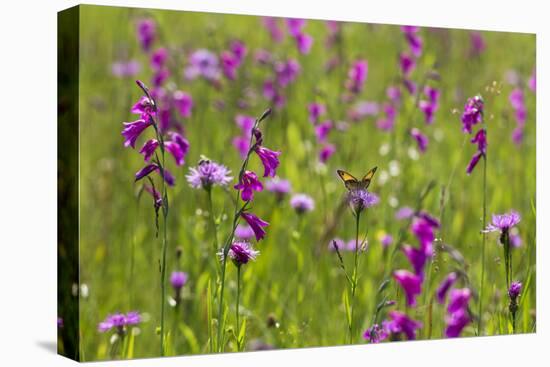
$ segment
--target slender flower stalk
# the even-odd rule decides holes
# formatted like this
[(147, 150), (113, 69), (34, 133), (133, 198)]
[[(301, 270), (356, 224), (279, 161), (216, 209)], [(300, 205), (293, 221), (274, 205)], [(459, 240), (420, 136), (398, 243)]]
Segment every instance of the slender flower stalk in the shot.
[[(135, 181), (147, 178), (152, 186), (148, 190), (153, 195), (156, 217), (156, 227), (158, 235), (158, 211), (162, 209), (163, 222), (161, 259), (160, 264), (161, 299), (160, 334), (160, 355), (165, 356), (165, 312), (166, 290), (166, 265), (168, 205), (167, 185), (174, 185), (174, 178), (166, 168), (165, 163), (165, 152), (169, 151), (174, 157), (177, 165), (182, 165), (189, 145), (185, 139), (177, 134), (173, 135), (173, 141), (166, 142), (163, 132), (156, 120), (159, 110), (156, 102), (143, 82), (138, 80), (136, 83), (144, 94), (136, 104), (132, 107), (131, 112), (140, 115), (140, 119), (132, 123), (126, 123), (122, 134), (125, 139), (125, 146), (134, 148), (137, 140), (145, 130), (152, 126), (155, 133), (155, 139), (148, 140), (139, 152), (144, 155), (144, 160), (149, 163), (135, 174)], [(158, 172), (161, 178), (160, 192), (156, 191), (153, 181), (149, 175), (154, 172)], [(156, 148), (161, 150), (159, 155)]]
[[(262, 228), (268, 225), (268, 223), (245, 211), (251, 201), (245, 201), (241, 206), (239, 198), (241, 195), (241, 189), (236, 187), (235, 208), (231, 230), (226, 239), (220, 255), (222, 258), (222, 265), (220, 279), (220, 284), (218, 310), (217, 348), (219, 352), (223, 352), (224, 348), (222, 340), (222, 324), (225, 284), (226, 267), (232, 244), (237, 226), (241, 217), (246, 220), (255, 233), (257, 240), (261, 239), (265, 233)], [(262, 134), (258, 128), (259, 124), (271, 114), (271, 109), (267, 109), (255, 122), (252, 128), (252, 132), (250, 135), (249, 148), (241, 166), (238, 177), (238, 182), (242, 183), (248, 164), (250, 157), (256, 151), (264, 165), (265, 172), (264, 176), (275, 176), (276, 169), (278, 165), (278, 157), (281, 152), (273, 152), (266, 149), (270, 154), (270, 159), (265, 160), (261, 153), (257, 152), (259, 148), (265, 148), (261, 146), (263, 141)]]
[(351, 344), (353, 343), (354, 329), (353, 331), (355, 294), (356, 293), (358, 272), (358, 265), (359, 243), (359, 230), (361, 211), (357, 211), (355, 215), (356, 221), (356, 225), (354, 257), (354, 269), (352, 275), (351, 300), (351, 316), (348, 327), (349, 329), (349, 343)]
[[(483, 189), (482, 218), (482, 228), (486, 228), (487, 214), (487, 131), (486, 126), (480, 128), (471, 141), (472, 144), (477, 144), (477, 151), (469, 162), (466, 171), (469, 176), (478, 163), (481, 158), (483, 158), (483, 181), (482, 185)], [(486, 125), (484, 120), (484, 101), (480, 94), (468, 99), (464, 107), (463, 113), (461, 117), (462, 127), (462, 131), (471, 135), (474, 125), (479, 124)], [(482, 230), (481, 266), (480, 291), (479, 297), (477, 334), (481, 334), (483, 315), (483, 296), (485, 276), (486, 233)]]
[(499, 241), (503, 247), (505, 263), (505, 275), (507, 290), (511, 287), (512, 283), (511, 279), (513, 274), (511, 245), (510, 230), (520, 222), (521, 218), (518, 212), (512, 211), (508, 213), (497, 215), (493, 215), (491, 224), (489, 224), (483, 232), (485, 233), (490, 232), (500, 232)]
[(239, 310), (240, 298), (241, 278), (241, 265), (237, 266), (237, 284), (236, 305), (236, 315), (235, 313), (236, 319), (236, 330), (237, 350), (241, 351), (242, 347), (240, 337), (240, 329)]
[(351, 276), (347, 272), (337, 244), (334, 240), (333, 242), (333, 246), (337, 253), (340, 262), (340, 266), (344, 272), (348, 281), (350, 302), (349, 311), (349, 315), (347, 319), (348, 325), (348, 340), (350, 344), (353, 343), (354, 337), (354, 316), (355, 296), (357, 288), (358, 276), (359, 252), (363, 244), (359, 240), (359, 230), (361, 215), (363, 211), (375, 205), (379, 202), (379, 197), (363, 188), (357, 188), (349, 191), (346, 198), (354, 216), (355, 220), (355, 239), (353, 269)]
[[(486, 237), (486, 233), (482, 233), (482, 243), (481, 260), (482, 264), (480, 284), (479, 306), (478, 311), (478, 321), (477, 330), (479, 336), (481, 334), (482, 322), (483, 300), (485, 269)], [(486, 225), (487, 215), (487, 165), (486, 152), (483, 156), (483, 208), (482, 225), (484, 229)]]
[(218, 243), (217, 226), (216, 221), (214, 215), (212, 199), (212, 191), (211, 187), (210, 187), (206, 189), (207, 193), (208, 209), (209, 212), (210, 222), (213, 233), (214, 241), (213, 239), (214, 250), (216, 250), (217, 252), (218, 247)]
[(511, 283), (508, 289), (508, 294), (510, 299), (509, 308), (510, 315), (512, 323), (513, 331), (514, 335), (516, 332), (516, 315), (518, 308), (518, 304), (517, 300), (522, 290), (522, 282), (515, 281)]

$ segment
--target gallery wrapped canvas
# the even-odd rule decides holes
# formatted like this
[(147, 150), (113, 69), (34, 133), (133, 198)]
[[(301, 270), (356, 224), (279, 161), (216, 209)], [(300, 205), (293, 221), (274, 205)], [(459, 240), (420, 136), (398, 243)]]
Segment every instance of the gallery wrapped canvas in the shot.
[(392, 25), (81, 5), (58, 13), (58, 353), (76, 360), (90, 361), (358, 344), (367, 345), (403, 341), (527, 333), (536, 332), (536, 208), (535, 201), (536, 113), (535, 34), (524, 34)]

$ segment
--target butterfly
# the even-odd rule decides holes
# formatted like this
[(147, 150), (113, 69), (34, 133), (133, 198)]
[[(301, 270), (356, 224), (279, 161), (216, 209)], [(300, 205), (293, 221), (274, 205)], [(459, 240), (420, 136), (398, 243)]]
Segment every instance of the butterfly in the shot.
[(338, 175), (342, 179), (344, 183), (346, 188), (350, 191), (362, 189), (367, 189), (370, 184), (373, 177), (378, 167), (375, 167), (368, 171), (368, 173), (360, 180), (356, 179), (354, 176), (347, 172), (342, 170), (337, 170)]

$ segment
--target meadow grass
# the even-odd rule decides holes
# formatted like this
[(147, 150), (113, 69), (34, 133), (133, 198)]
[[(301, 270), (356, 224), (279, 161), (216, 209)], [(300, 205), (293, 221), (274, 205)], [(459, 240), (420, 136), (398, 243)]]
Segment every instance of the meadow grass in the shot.
[[(271, 69), (253, 64), (253, 51), (266, 48), (278, 59), (295, 58), (302, 65), (298, 78), (286, 91), (287, 105), (274, 111), (262, 125), (266, 145), (282, 152), (278, 176), (290, 180), (294, 193), (306, 193), (315, 199), (314, 211), (298, 215), (289, 205), (288, 197), (279, 203), (270, 192), (257, 193), (252, 206), (255, 213), (270, 223), (265, 239), (255, 246), (262, 255), (240, 270), (240, 314), (246, 321), (245, 351), (259, 342), (280, 348), (340, 345), (349, 343), (344, 297), (347, 281), (328, 242), (333, 238), (355, 239), (355, 220), (349, 209), (341, 204), (346, 190), (335, 171), (342, 168), (359, 177), (376, 165), (379, 169), (369, 189), (380, 197), (380, 202), (361, 217), (360, 240), (368, 229), (368, 250), (360, 255), (357, 288), (354, 293), (354, 343), (366, 343), (361, 334), (371, 325), (378, 303), (384, 298), (397, 301), (396, 309), (405, 310), (403, 291), (392, 279), (380, 295), (377, 289), (394, 269), (408, 268), (407, 260), (395, 246), (415, 241), (405, 222), (394, 219), (396, 210), (403, 206), (415, 207), (424, 189), (434, 182), (420, 207), (440, 219), (433, 259), (428, 265), (423, 292), (410, 315), (423, 323), (418, 339), (444, 338), (446, 308), (433, 301), (433, 294), (440, 281), (452, 270), (463, 272), (474, 295), (483, 294), (482, 330), (477, 331), (477, 320), (463, 329), (462, 336), (511, 334), (503, 254), (496, 234), (486, 234), (484, 289), (480, 290), (483, 174), (481, 165), (469, 177), (464, 170), (475, 150), (461, 131), (460, 114), (467, 97), (484, 94), (489, 145), (487, 159), (487, 215), (516, 209), (523, 217), (518, 227), (523, 244), (514, 250), (513, 278), (524, 283), (517, 318), (517, 333), (535, 332), (536, 234), (535, 185), (535, 95), (525, 89), (528, 116), (523, 143), (517, 147), (510, 138), (516, 123), (507, 97), (513, 88), (505, 81), (508, 70), (515, 70), (526, 81), (535, 64), (535, 35), (482, 31), (488, 48), (478, 57), (469, 57), (470, 37), (467, 30), (421, 28), (425, 48), (412, 78), (420, 82), (425, 73), (435, 68), (441, 80), (429, 82), (441, 90), (440, 105), (432, 125), (426, 125), (412, 98), (406, 93), (392, 133), (378, 130), (372, 116), (350, 125), (347, 131), (332, 131), (329, 139), (338, 150), (325, 165), (318, 164), (318, 147), (306, 106), (315, 101), (327, 104), (329, 119), (345, 121), (347, 105), (340, 100), (349, 63), (358, 58), (368, 59), (368, 78), (358, 100), (384, 102), (387, 86), (398, 83), (399, 70), (397, 55), (408, 46), (398, 26), (349, 23), (344, 26), (341, 50), (323, 45), (327, 33), (324, 21), (308, 21), (306, 28), (315, 40), (310, 54), (301, 56), (288, 36), (280, 45), (272, 42), (259, 17), (87, 6), (81, 9), (80, 80), (80, 281), (88, 286), (89, 294), (80, 300), (80, 347), (83, 360), (111, 359), (109, 337), (97, 332), (97, 324), (112, 312), (138, 310), (145, 315), (138, 334), (127, 338), (124, 359), (159, 356), (160, 294), (159, 271), (162, 241), (155, 236), (154, 211), (150, 197), (140, 193), (141, 183), (133, 184), (133, 174), (143, 166), (142, 156), (123, 147), (122, 121), (133, 121), (129, 108), (141, 95), (133, 79), (151, 80), (149, 61), (136, 40), (136, 22), (144, 17), (156, 20), (159, 35), (154, 47), (170, 47), (172, 75), (168, 82), (191, 94), (195, 103), (191, 117), (183, 122), (190, 147), (184, 167), (169, 167), (176, 178), (176, 186), (169, 189), (170, 207), (167, 229), (167, 272), (181, 269), (190, 275), (177, 310), (166, 303), (166, 355), (209, 353), (214, 349), (210, 338), (216, 329), (218, 256), (213, 251), (213, 225), (217, 227), (219, 247), (230, 231), (234, 208), (232, 188), (212, 187), (211, 204), (205, 191), (192, 189), (184, 179), (190, 166), (195, 166), (202, 154), (229, 167), (236, 178), (242, 161), (230, 140), (239, 133), (233, 119), (239, 113), (258, 117), (271, 104), (262, 97), (261, 86)], [(226, 81), (219, 91), (203, 80), (185, 81), (182, 76), (188, 51), (202, 47), (219, 53), (235, 38), (244, 41), (249, 51), (235, 81)], [(236, 329), (237, 268), (228, 265), (225, 288), (225, 351), (238, 350), (231, 331)], [(141, 72), (134, 78), (115, 78), (111, 73), (111, 63), (128, 57), (141, 62)], [(426, 154), (411, 153), (417, 147), (407, 132), (412, 125), (420, 128), (431, 139)], [(325, 64), (339, 52), (347, 64), (328, 73)], [(385, 250), (378, 239), (381, 233), (391, 234), (396, 241)], [(486, 86), (499, 82), (500, 95), (487, 96)], [(353, 269), (353, 253), (341, 253), (348, 269)], [(250, 169), (262, 173), (258, 159), (250, 159)], [(474, 297), (469, 310), (477, 316), (478, 299)], [(241, 110), (236, 102), (243, 97), (250, 106)], [(215, 101), (226, 102), (222, 110), (215, 107)], [(181, 258), (176, 257), (176, 248), (182, 248)]]

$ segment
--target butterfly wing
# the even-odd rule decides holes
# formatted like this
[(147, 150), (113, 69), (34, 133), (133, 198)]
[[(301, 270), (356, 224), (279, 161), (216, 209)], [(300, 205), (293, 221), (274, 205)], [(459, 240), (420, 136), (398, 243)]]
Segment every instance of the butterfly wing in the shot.
[(368, 171), (368, 173), (362, 178), (361, 182), (361, 186), (363, 189), (367, 189), (370, 184), (373, 177), (377, 169), (376, 165), (375, 167)]
[(360, 183), (354, 176), (347, 172), (342, 170), (337, 170), (337, 173), (344, 183), (346, 188), (349, 190), (353, 190), (358, 188), (360, 184)]

